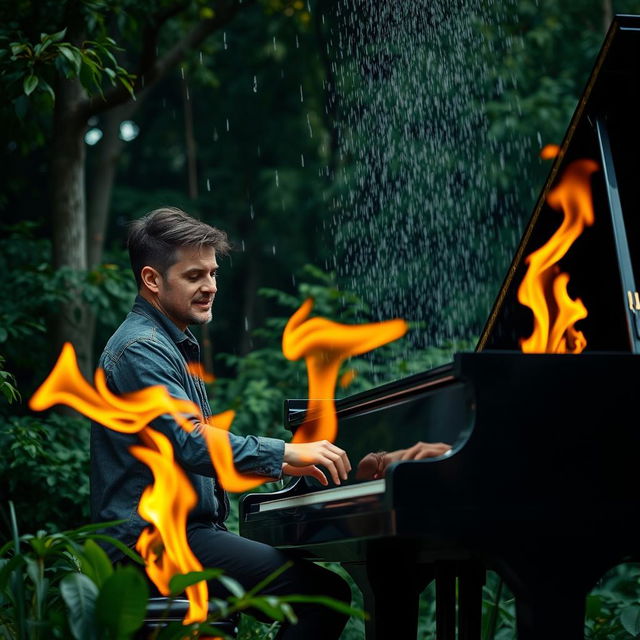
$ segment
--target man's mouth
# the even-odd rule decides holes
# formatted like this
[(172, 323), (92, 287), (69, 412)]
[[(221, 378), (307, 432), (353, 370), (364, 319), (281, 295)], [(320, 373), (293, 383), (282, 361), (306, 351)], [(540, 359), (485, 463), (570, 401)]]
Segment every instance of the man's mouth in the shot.
[(193, 303), (198, 306), (203, 308), (207, 308), (211, 306), (213, 301), (212, 299), (206, 299), (202, 300), (198, 300)]

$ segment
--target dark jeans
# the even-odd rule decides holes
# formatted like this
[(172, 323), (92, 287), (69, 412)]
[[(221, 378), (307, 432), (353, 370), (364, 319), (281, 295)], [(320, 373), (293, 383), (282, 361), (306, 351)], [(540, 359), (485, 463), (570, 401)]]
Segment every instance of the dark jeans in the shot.
[[(294, 558), (267, 545), (243, 538), (216, 525), (201, 523), (190, 523), (187, 528), (188, 542), (194, 554), (205, 568), (219, 568), (242, 585), (245, 590), (249, 590), (288, 561), (293, 560), (294, 564), (264, 588), (260, 595), (296, 595), (329, 596), (347, 604), (351, 603), (351, 592), (348, 584), (337, 574), (305, 560)], [(277, 640), (338, 640), (348, 619), (345, 615), (323, 605), (304, 603), (291, 604), (299, 621), (294, 625), (283, 623), (277, 636)], [(209, 597), (225, 598), (230, 594), (217, 580), (209, 582)], [(249, 611), (250, 615), (267, 622), (272, 621), (259, 611)]]

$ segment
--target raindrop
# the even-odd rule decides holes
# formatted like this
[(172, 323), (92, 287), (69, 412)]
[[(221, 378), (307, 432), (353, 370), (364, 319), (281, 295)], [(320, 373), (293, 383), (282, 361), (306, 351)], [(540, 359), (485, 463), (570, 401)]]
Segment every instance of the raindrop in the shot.
[(253, 205), (250, 205), (250, 216), (251, 220), (253, 220), (255, 216), (254, 208)]
[(134, 140), (138, 136), (140, 129), (138, 125), (134, 122), (130, 120), (125, 120), (120, 123), (119, 132), (119, 136), (123, 141), (128, 142)]
[(84, 139), (85, 143), (92, 146), (98, 143), (103, 136), (103, 132), (98, 128), (90, 128), (85, 134)]
[(227, 45), (226, 32), (223, 32), (223, 46), (224, 50), (227, 50), (228, 46)]
[(304, 156), (301, 152), (300, 156), (301, 160), (301, 166), (303, 167), (305, 166), (304, 161)]
[(304, 102), (303, 89), (302, 84), (300, 84), (300, 99), (301, 103)]
[(279, 176), (277, 168), (275, 171), (275, 181), (276, 187), (280, 188), (279, 187)]
[(253, 80), (253, 92), (256, 93), (257, 93), (257, 76), (254, 75)]
[(276, 249), (275, 245), (272, 245), (272, 252), (275, 257), (276, 254)]
[(310, 121), (309, 113), (307, 111), (306, 117), (309, 133), (310, 138), (313, 138), (313, 133)]
[(226, 122), (226, 129), (228, 133), (230, 129), (230, 127), (229, 120), (227, 117)]
[(241, 242), (242, 252), (245, 252), (245, 243), (244, 238)]
[(246, 316), (245, 315), (244, 320), (245, 331), (247, 331), (249, 330), (249, 326), (248, 317)]
[(211, 191), (211, 185), (209, 177), (208, 179), (207, 177), (206, 184), (207, 191)]

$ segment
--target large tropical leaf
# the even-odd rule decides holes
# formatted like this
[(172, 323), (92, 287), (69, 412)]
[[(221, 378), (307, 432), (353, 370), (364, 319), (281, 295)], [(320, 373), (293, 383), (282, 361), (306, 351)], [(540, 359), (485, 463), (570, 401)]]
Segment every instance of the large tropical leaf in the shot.
[(126, 638), (141, 627), (145, 617), (149, 591), (145, 580), (138, 570), (133, 567), (123, 567), (115, 570), (106, 580), (103, 585), (96, 602), (96, 619), (100, 626), (107, 631), (108, 637), (114, 639)]
[(98, 589), (88, 576), (75, 572), (67, 575), (60, 581), (60, 591), (69, 611), (69, 624), (71, 632), (76, 640), (92, 640), (96, 639), (94, 614)]

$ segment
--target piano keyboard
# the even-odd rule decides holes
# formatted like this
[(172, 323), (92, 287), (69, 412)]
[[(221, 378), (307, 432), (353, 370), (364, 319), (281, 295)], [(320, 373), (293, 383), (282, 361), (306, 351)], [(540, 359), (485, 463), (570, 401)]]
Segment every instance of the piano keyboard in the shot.
[(316, 491), (303, 495), (286, 498), (276, 499), (259, 503), (255, 512), (263, 512), (309, 505), (341, 501), (384, 493), (386, 488), (386, 482), (384, 478), (378, 480), (352, 485), (335, 487), (330, 489)]

